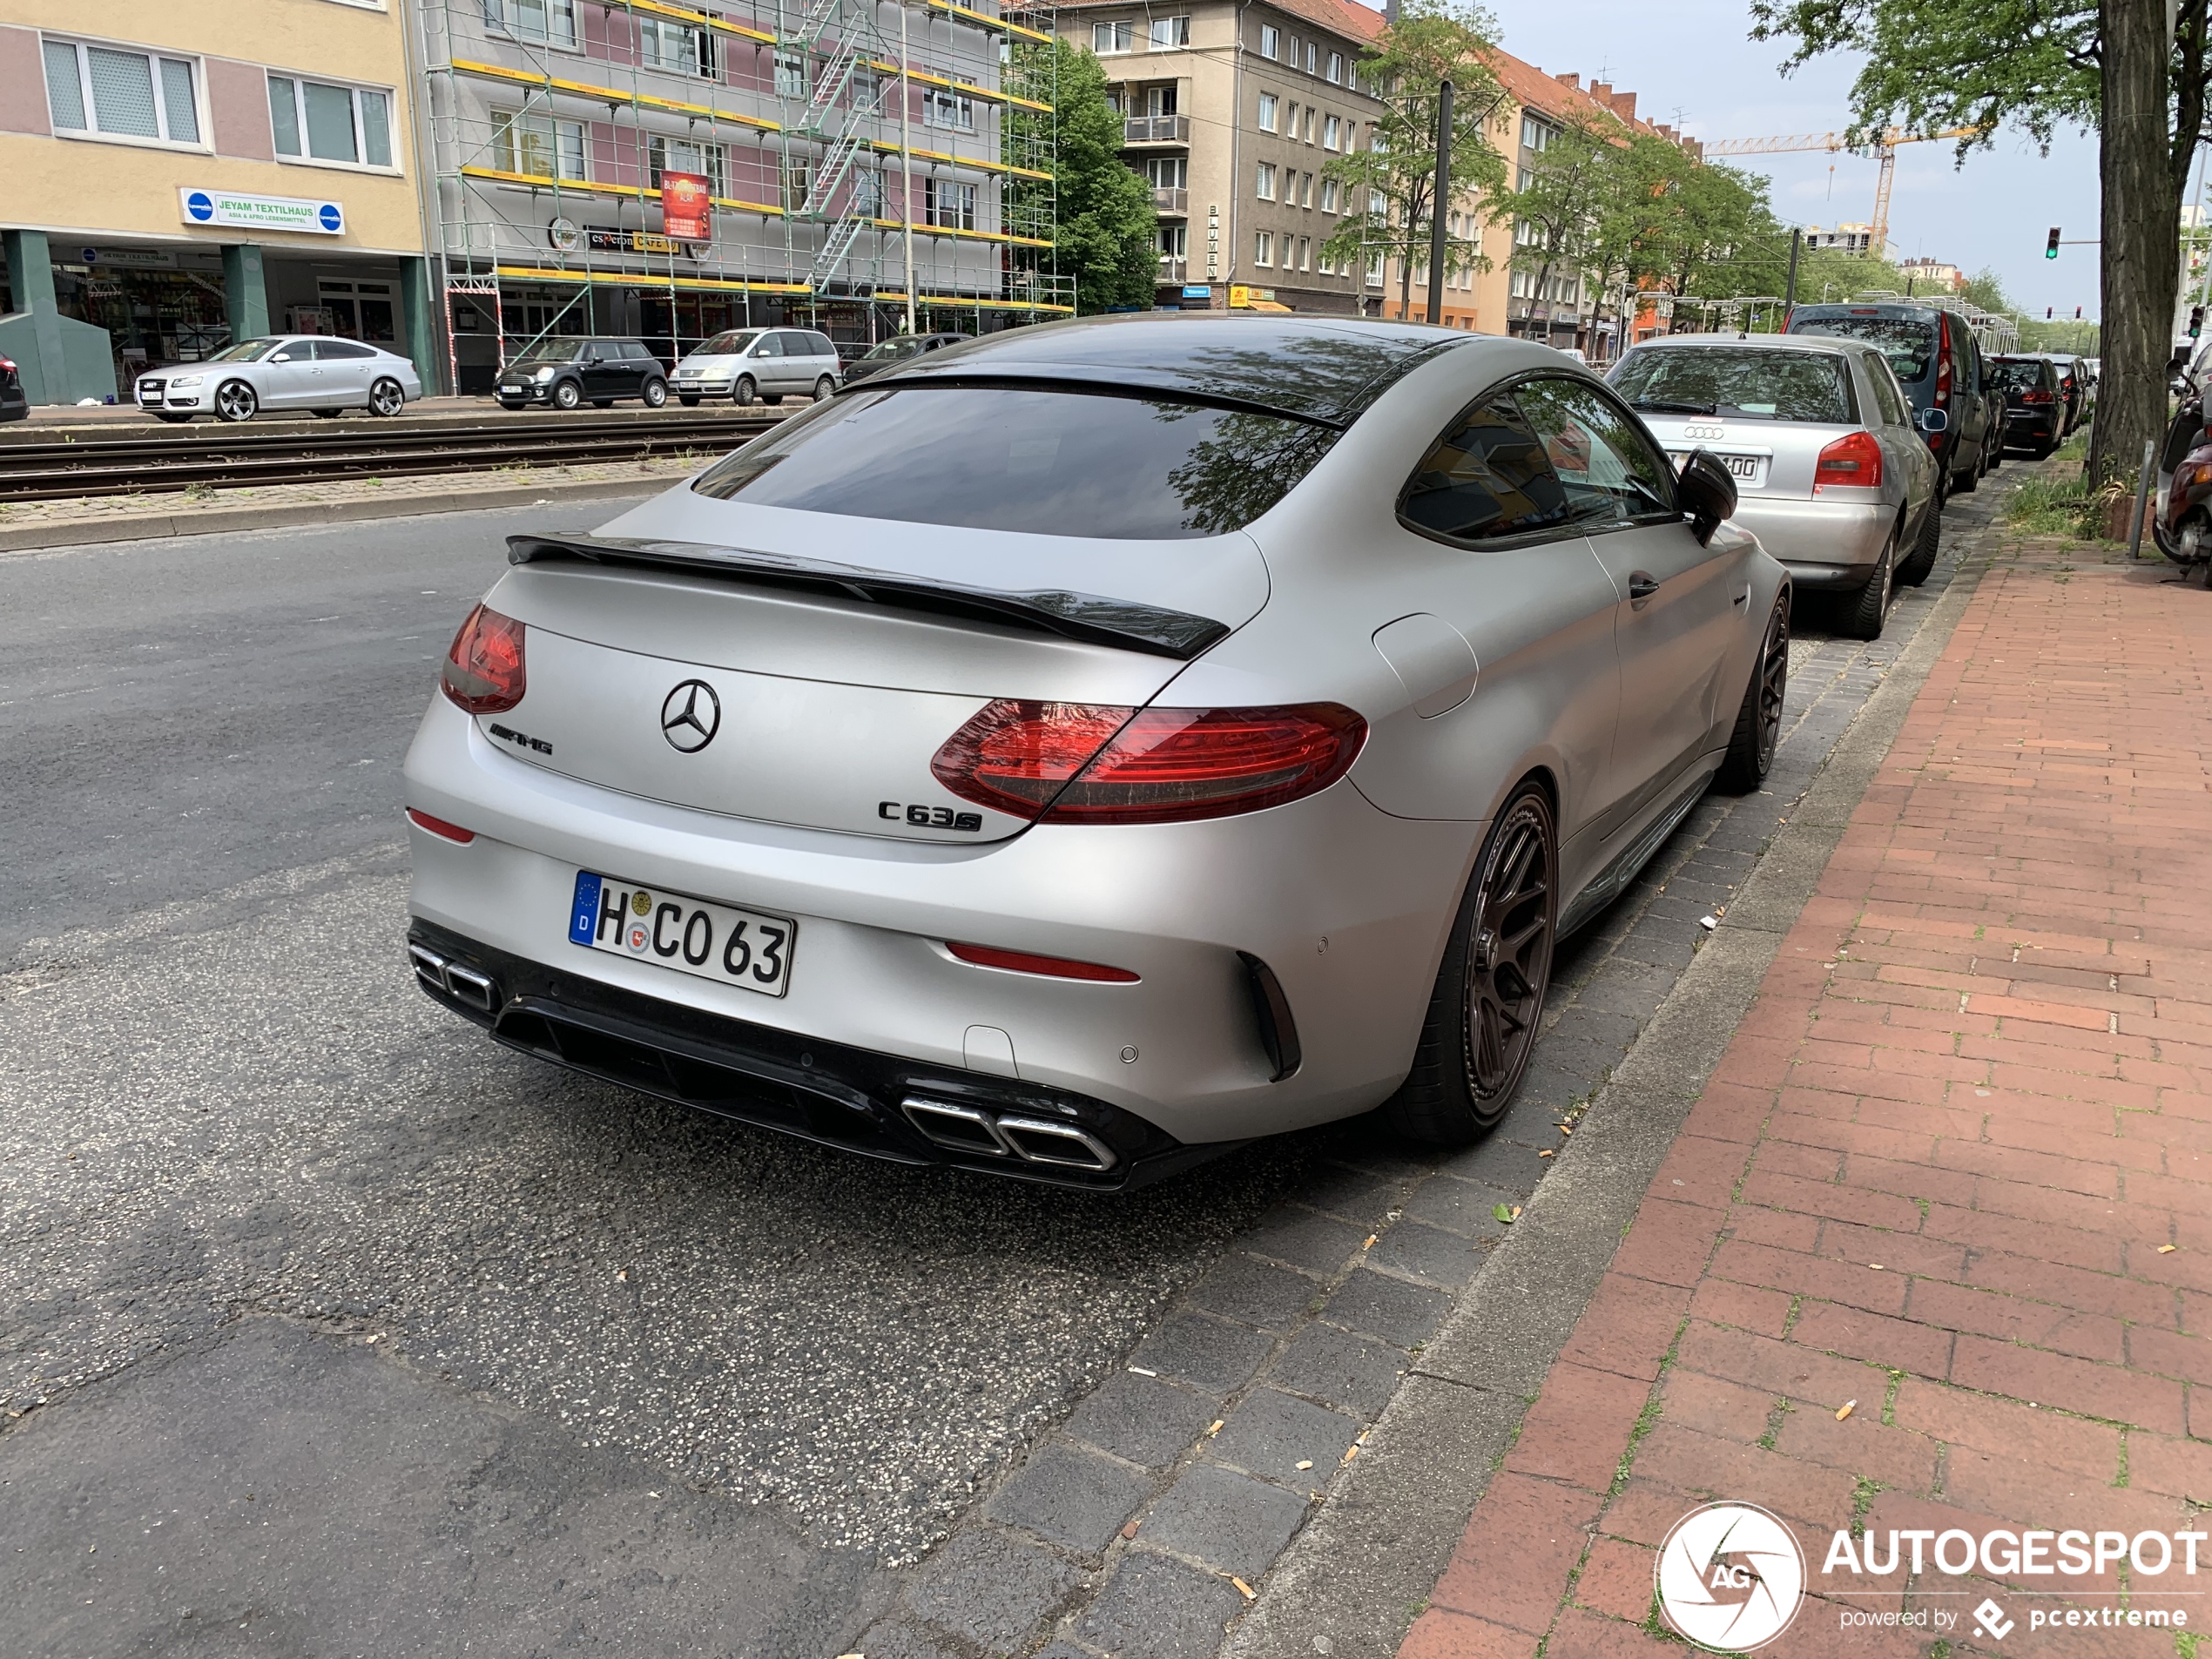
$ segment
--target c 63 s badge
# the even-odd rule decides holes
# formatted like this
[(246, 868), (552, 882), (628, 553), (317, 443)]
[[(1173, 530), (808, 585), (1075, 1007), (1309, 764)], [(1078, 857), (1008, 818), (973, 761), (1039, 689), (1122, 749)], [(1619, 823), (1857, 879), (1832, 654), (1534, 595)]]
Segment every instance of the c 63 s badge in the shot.
[(980, 832), (982, 826), (981, 814), (974, 812), (958, 812), (949, 808), (902, 804), (885, 799), (878, 804), (879, 819), (888, 821), (902, 821), (911, 826), (966, 832)]

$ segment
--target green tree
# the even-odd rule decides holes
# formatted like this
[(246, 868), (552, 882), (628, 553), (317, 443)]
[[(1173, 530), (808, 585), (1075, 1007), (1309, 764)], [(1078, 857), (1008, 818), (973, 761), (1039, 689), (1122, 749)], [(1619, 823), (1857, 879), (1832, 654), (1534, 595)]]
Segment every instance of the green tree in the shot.
[[(1157, 280), (1157, 219), (1149, 184), (1121, 159), (1124, 122), (1107, 95), (1103, 69), (1091, 52), (1062, 38), (1050, 44), (1017, 43), (1018, 71), (1032, 84), (1055, 86), (1053, 115), (1010, 107), (1008, 123), (1048, 126), (1057, 204), (1054, 246), (1046, 258), (1047, 267), (1076, 280), (1077, 311), (1089, 315), (1116, 306), (1151, 305)], [(1016, 191), (1037, 189), (1035, 182), (1014, 179), (1008, 187)], [(1058, 61), (1042, 65), (1034, 60), (1049, 52)]]
[(2095, 478), (2131, 477), (2142, 443), (2159, 435), (2166, 412), (2164, 363), (2170, 342), (2170, 314), (2179, 276), (2175, 229), (2190, 161), (2204, 136), (2212, 68), (2207, 55), (2207, 0), (1752, 0), (1755, 37), (1795, 40), (1791, 67), (1832, 51), (1865, 55), (1853, 91), (1853, 119), (1861, 131), (1896, 125), (1923, 134), (1964, 125), (1981, 129), (1980, 139), (1962, 141), (1959, 157), (2011, 124), (2047, 145), (2062, 124), (2098, 131), (2101, 193), (2100, 247), (2105, 374), (2089, 465)]
[[(1479, 7), (1450, 0), (1408, 0), (1360, 71), (1386, 104), (1370, 145), (1329, 160), (1323, 172), (1344, 188), (1345, 213), (1321, 249), (1325, 257), (1353, 269), (1380, 256), (1400, 261), (1400, 313), (1409, 306), (1413, 267), (1428, 267), (1437, 163), (1436, 132), (1440, 84), (1447, 78), (1453, 84), (1453, 114), (1448, 142), (1448, 196), (1440, 211), (1477, 192), (1487, 199), (1504, 191), (1507, 165), (1493, 140), (1492, 126), (1507, 101), (1485, 57), (1496, 49), (1496, 24)], [(1477, 234), (1449, 239), (1447, 263), (1455, 273), (1487, 269)]]

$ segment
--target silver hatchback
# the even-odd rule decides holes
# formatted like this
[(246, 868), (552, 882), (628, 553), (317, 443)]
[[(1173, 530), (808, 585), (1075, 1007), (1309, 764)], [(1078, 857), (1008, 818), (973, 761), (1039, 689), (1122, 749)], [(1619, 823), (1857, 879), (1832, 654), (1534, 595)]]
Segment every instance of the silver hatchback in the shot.
[(1863, 638), (1878, 637), (1894, 583), (1918, 584), (1932, 567), (1939, 541), (1939, 465), (1917, 432), (1910, 404), (1879, 348), (1854, 340), (1817, 336), (1725, 334), (1674, 335), (1636, 346), (1615, 368), (1609, 379), (1677, 462), (1699, 447), (1713, 451), (1735, 477), (1740, 497), (1734, 522), (1755, 533), (1801, 589), (1833, 590), (1842, 600), (1845, 631)]

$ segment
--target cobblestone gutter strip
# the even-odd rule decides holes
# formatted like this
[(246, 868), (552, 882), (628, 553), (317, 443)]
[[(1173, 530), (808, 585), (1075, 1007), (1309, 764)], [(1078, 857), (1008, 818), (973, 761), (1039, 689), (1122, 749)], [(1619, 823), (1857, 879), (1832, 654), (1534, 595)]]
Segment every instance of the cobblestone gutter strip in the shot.
[(0, 554), (65, 546), (260, 529), (530, 504), (543, 502), (658, 492), (699, 467), (702, 456), (637, 459), (585, 466), (535, 469), (524, 464), (489, 473), (448, 474), (379, 483), (362, 479), (142, 496), (105, 497), (0, 506)]
[[(1989, 484), (1979, 502), (1956, 503), (1947, 528), (1963, 564), (1774, 838), (1716, 931), (1674, 986), (1627, 1057), (1592, 1102), (1574, 1140), (1409, 1372), (1361, 1451), (1271, 1573), (1251, 1611), (1230, 1630), (1224, 1659), (1389, 1659), (1420, 1610), (1601, 1282), (1688, 1113), (1723, 1053), (1956, 625), (1985, 570), (1988, 519), (2006, 491)], [(1644, 1356), (1631, 1363), (1615, 1354), (1601, 1383), (1634, 1399), (1585, 1401), (1555, 1387), (1556, 1410), (1636, 1413), (1686, 1312), (1687, 1291), (1678, 1305), (1649, 1298), (1609, 1310), (1599, 1341)], [(1579, 1527), (1553, 1527), (1577, 1556), (1584, 1541)], [(1555, 1518), (1531, 1514), (1520, 1519), (1534, 1531)], [(1621, 1374), (1625, 1366), (1649, 1372), (1642, 1384)]]

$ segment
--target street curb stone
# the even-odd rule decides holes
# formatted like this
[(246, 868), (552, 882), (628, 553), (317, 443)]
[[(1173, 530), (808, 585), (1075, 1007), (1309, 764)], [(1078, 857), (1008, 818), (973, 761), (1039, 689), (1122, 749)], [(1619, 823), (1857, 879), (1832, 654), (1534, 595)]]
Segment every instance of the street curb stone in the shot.
[(1389, 1659), (1428, 1596), (1474, 1510), (1513, 1445), (1524, 1416), (1590, 1299), (1679, 1129), (1757, 991), (1788, 928), (1795, 922), (1979, 582), (1983, 562), (1965, 563), (1824, 760), (1728, 907), (1726, 921), (1696, 954), (1619, 1068), (1593, 1098), (1575, 1138), (1422, 1352), (1347, 1471), (1270, 1573), (1263, 1598), (1230, 1630), (1223, 1659)]

